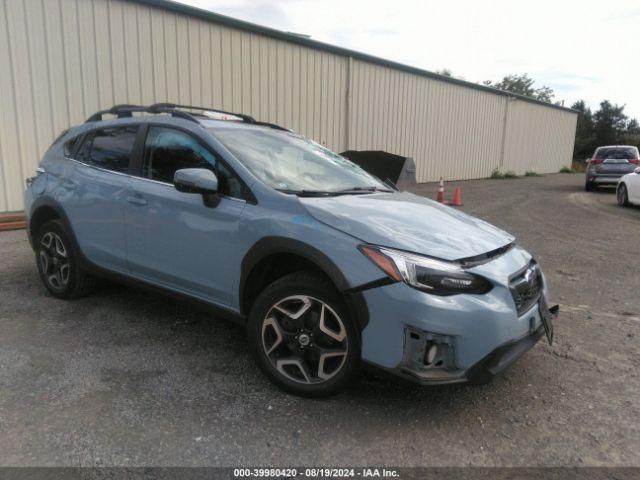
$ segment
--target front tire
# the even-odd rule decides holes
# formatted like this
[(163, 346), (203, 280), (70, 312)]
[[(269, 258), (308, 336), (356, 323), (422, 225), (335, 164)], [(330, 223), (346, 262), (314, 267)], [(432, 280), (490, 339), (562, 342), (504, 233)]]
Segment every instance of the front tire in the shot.
[(323, 397), (336, 394), (352, 381), (357, 373), (360, 361), (360, 339), (353, 319), (348, 316), (348, 311), (336, 289), (321, 277), (308, 273), (300, 272), (288, 275), (276, 281), (260, 293), (251, 310), (247, 324), (247, 333), (251, 351), (260, 369), (277, 385), (288, 392), (307, 397)]
[(616, 196), (618, 205), (621, 206), (626, 207), (630, 205), (628, 198), (628, 192), (625, 184), (621, 183), (618, 187), (617, 189)]
[(592, 182), (586, 181), (585, 184), (585, 191), (592, 191), (596, 189), (596, 184)]
[(71, 236), (62, 222), (58, 220), (51, 220), (46, 222), (38, 229), (35, 241), (36, 260), (39, 274), (42, 281), (49, 292), (57, 298), (66, 299), (76, 298), (90, 293), (95, 285), (95, 279), (82, 270), (80, 266), (79, 254), (71, 240)]

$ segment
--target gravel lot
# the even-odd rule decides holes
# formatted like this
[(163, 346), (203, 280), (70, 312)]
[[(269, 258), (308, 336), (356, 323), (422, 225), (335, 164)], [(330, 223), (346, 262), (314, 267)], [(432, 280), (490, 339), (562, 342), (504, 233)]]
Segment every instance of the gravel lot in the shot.
[[(511, 466), (558, 465), (640, 465), (640, 208), (617, 208), (612, 191), (585, 193), (582, 175), (557, 175), (543, 177), (461, 182), (466, 210), (507, 230), (539, 258), (550, 282), (552, 301), (561, 304), (561, 316), (557, 321), (554, 347), (541, 343), (490, 385), (422, 388), (367, 376), (342, 395), (324, 401), (302, 399), (281, 393), (260, 374), (249, 356), (242, 329), (165, 298), (106, 284), (90, 297), (68, 303), (51, 298), (40, 283), (24, 230), (0, 234), (0, 465), (216, 465), (227, 466), (270, 465), (488, 465)], [(419, 186), (418, 192), (435, 197), (435, 185)]]

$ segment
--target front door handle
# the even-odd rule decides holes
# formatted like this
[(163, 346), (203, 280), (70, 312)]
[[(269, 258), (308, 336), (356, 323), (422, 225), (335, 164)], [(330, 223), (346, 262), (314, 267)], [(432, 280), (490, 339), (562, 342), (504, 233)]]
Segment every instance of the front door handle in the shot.
[(128, 195), (126, 199), (128, 202), (134, 205), (143, 206), (147, 204), (147, 200), (142, 197), (143, 196), (135, 195)]

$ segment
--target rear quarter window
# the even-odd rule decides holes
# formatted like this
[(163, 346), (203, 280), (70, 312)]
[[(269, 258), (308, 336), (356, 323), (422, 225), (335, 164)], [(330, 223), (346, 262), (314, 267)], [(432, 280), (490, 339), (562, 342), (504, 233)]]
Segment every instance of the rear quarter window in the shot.
[(127, 126), (125, 127), (118, 127), (101, 129), (87, 135), (77, 155), (78, 159), (88, 164), (105, 169), (117, 172), (128, 172), (132, 153), (138, 130), (138, 126)]
[(73, 138), (64, 143), (63, 147), (64, 155), (67, 157), (73, 158), (74, 156), (80, 141), (81, 136), (77, 136)]

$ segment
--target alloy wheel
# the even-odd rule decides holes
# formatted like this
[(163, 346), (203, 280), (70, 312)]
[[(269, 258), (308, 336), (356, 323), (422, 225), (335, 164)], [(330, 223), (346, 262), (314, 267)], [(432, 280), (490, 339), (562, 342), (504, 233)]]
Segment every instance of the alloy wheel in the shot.
[(626, 199), (626, 188), (624, 184), (621, 184), (617, 191), (617, 201), (620, 206), (625, 205), (627, 200)]
[(59, 290), (64, 288), (68, 284), (70, 269), (69, 260), (66, 248), (61, 238), (55, 232), (47, 232), (42, 238), (40, 244), (39, 258), (42, 270), (46, 279), (52, 287)]
[(329, 380), (339, 373), (346, 360), (349, 346), (347, 331), (340, 317), (328, 304), (314, 297), (303, 295), (296, 295), (280, 300), (269, 309), (262, 323), (261, 334), (264, 352), (272, 366), (282, 375), (290, 380), (303, 384), (318, 384)]

